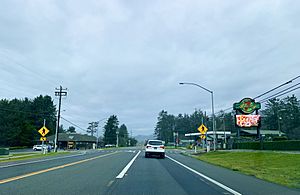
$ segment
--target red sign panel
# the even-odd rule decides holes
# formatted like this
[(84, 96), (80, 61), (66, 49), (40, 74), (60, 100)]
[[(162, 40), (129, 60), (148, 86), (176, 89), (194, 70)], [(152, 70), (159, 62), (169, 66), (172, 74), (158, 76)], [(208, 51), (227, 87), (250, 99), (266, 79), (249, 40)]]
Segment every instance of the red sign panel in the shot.
[(242, 127), (249, 127), (258, 126), (259, 124), (260, 119), (260, 115), (236, 115), (236, 122), (237, 126)]

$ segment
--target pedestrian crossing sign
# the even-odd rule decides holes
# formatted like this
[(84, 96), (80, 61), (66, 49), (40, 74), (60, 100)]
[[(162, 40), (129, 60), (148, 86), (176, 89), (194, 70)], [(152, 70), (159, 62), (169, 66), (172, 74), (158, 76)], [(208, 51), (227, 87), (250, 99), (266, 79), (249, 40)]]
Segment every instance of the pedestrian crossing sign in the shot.
[(43, 126), (40, 130), (37, 131), (43, 136), (41, 137), (45, 137), (45, 134), (46, 136), (49, 132), (49, 130), (45, 127), (47, 126)]
[(201, 134), (205, 134), (207, 132), (208, 128), (203, 124), (198, 128), (198, 130)]

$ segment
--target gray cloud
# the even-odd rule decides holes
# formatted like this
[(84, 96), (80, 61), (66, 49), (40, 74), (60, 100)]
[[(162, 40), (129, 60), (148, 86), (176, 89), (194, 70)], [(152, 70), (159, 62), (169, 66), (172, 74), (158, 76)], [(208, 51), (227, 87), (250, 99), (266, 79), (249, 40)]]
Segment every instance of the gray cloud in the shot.
[(235, 102), (246, 96), (255, 96), (299, 74), (299, 47), (300, 43), (299, 32), (299, 3), (292, 1), (227, 1), (99, 1), (2, 1), (0, 8), (0, 57), (1, 76), (1, 98), (22, 98), (26, 96), (32, 98), (40, 94), (49, 94), (54, 97), (54, 89), (60, 85), (68, 88), (68, 97), (63, 100), (63, 116), (85, 129), (89, 122), (101, 119), (112, 114), (117, 114), (121, 123), (125, 123), (134, 134), (152, 134), (158, 112), (164, 109), (174, 114), (183, 113), (191, 113), (197, 107), (210, 113), (210, 94), (191, 86), (178, 86), (180, 81), (196, 82), (214, 91), (216, 110), (228, 108)]

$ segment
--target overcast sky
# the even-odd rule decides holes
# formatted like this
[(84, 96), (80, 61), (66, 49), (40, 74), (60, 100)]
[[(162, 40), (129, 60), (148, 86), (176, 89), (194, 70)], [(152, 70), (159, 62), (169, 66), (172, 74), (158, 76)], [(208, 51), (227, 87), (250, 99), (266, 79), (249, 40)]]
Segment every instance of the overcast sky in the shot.
[[(41, 94), (53, 96), (56, 105), (59, 101), (54, 95), (55, 88), (61, 85), (68, 90), (68, 96), (62, 100), (62, 116), (83, 128), (87, 128), (89, 122), (107, 118), (113, 114), (117, 115), (121, 125), (124, 122), (133, 135), (144, 134), (153, 134), (159, 112), (163, 109), (175, 115), (179, 113), (192, 113), (196, 107), (211, 114), (211, 102), (209, 93), (194, 86), (179, 85), (178, 82), (195, 82), (215, 92), (215, 110), (225, 109), (245, 97), (254, 97), (300, 74), (300, 1), (276, 0), (241, 1), (161, 0), (105, 0), (0, 0), (0, 98), (33, 98)], [(294, 92), (299, 99), (299, 90)], [(65, 127), (71, 126), (64, 121)]]

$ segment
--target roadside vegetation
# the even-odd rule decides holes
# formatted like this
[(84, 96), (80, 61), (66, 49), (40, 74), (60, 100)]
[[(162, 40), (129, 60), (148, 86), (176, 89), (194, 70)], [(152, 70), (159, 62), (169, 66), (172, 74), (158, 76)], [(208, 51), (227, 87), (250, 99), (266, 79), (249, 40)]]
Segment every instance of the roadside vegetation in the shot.
[(265, 180), (279, 184), (289, 187), (296, 188), (300, 189), (300, 154), (285, 153), (273, 152), (213, 152), (207, 153), (195, 157), (201, 160), (220, 166), (244, 173)]
[(11, 162), (24, 160), (38, 158), (42, 158), (52, 156), (58, 156), (63, 155), (70, 154), (70, 152), (62, 151), (64, 152), (56, 152), (58, 153), (52, 152), (44, 154), (43, 154), (40, 152), (33, 152), (12, 154), (4, 156), (0, 156), (0, 162)]

